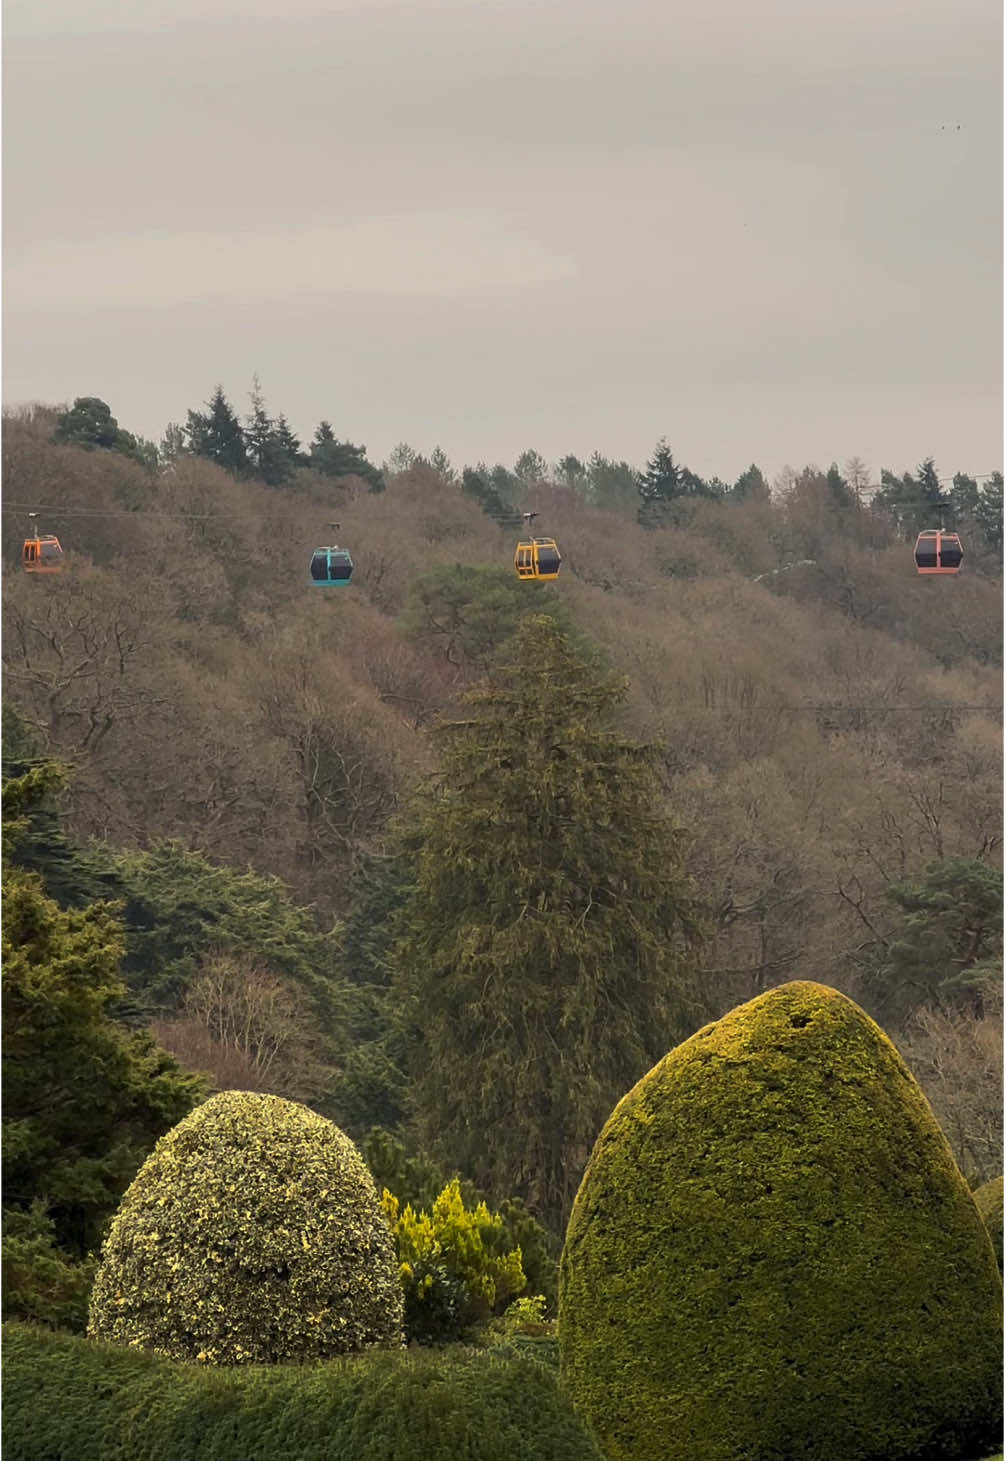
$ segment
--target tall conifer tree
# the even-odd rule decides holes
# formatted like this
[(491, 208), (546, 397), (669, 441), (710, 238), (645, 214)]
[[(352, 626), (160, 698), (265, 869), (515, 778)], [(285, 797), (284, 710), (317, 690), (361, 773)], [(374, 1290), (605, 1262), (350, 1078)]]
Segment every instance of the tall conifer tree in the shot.
[(413, 884), (390, 961), (398, 994), (406, 1001), (417, 1126), (423, 1141), (497, 1197), (517, 1193), (553, 1226), (564, 1222), (593, 1141), (614, 1101), (695, 1024), (686, 953), (700, 932), (695, 899), (683, 867), (685, 836), (664, 809), (650, 751), (619, 733), (615, 721), (626, 683), (588, 663), (547, 615), (525, 620), (490, 681), (468, 696), (473, 717), (445, 727), (442, 768), (417, 801), (408, 838), (416, 849)]
[(196, 455), (206, 457), (236, 476), (247, 475), (250, 468), (244, 434), (239, 421), (225, 396), (222, 386), (218, 384), (204, 414), (189, 410), (185, 432), (188, 438), (189, 449)]

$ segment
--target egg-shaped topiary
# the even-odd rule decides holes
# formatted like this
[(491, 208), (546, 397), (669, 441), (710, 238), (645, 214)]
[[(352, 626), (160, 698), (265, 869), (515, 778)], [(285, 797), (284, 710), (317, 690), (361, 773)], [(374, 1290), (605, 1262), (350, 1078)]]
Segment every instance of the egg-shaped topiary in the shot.
[(230, 1090), (211, 1098), (161, 1138), (125, 1194), (106, 1239), (90, 1303), (89, 1335), (179, 1358), (217, 1364), (305, 1361), (402, 1341), (402, 1299), (393, 1240), (369, 1172), (351, 1140), (331, 1122), (299, 1104), (272, 1096)]
[(1003, 1265), (1003, 1201), (1003, 1177), (999, 1176), (985, 1183), (974, 1191), (973, 1197), (984, 1224), (991, 1238), (1000, 1271)]
[(559, 1330), (561, 1378), (579, 1412), (593, 1424), (609, 1461), (792, 1461), (853, 1461), (975, 1454), (1001, 1434), (1001, 1286), (987, 1232), (927, 1101), (893, 1045), (860, 1007), (833, 989), (798, 981), (768, 992), (707, 1026), (666, 1056), (618, 1104), (597, 1140), (571, 1214), (560, 1270)]

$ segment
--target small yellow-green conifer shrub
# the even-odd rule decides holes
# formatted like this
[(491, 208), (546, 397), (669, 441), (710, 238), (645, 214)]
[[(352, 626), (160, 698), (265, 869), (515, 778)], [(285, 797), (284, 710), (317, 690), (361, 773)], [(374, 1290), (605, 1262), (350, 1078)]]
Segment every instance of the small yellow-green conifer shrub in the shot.
[(560, 1268), (559, 1330), (561, 1378), (579, 1412), (593, 1424), (609, 1461), (790, 1461), (892, 1461), (920, 1455), (969, 1456), (993, 1449), (1001, 1428), (1001, 1285), (988, 1235), (931, 1109), (895, 1047), (851, 999), (818, 984), (797, 981), (769, 992), (708, 1025), (667, 1055), (619, 1102), (597, 1140), (572, 1211)]
[(402, 1209), (397, 1197), (385, 1189), (381, 1200), (397, 1244), (400, 1277), (405, 1301), (405, 1324), (408, 1338), (420, 1341), (458, 1339), (468, 1330), (503, 1309), (512, 1297), (526, 1287), (520, 1247), (505, 1251), (503, 1219), (481, 1202), (469, 1211), (464, 1204), (459, 1179), (454, 1177), (434, 1200), (432, 1212), (416, 1212), (409, 1203)]
[(1003, 1177), (1000, 1176), (987, 1182), (975, 1190), (973, 1194), (976, 1205), (992, 1241), (1000, 1272), (1003, 1265)]
[(299, 1104), (272, 1096), (230, 1090), (211, 1098), (160, 1139), (125, 1195), (106, 1240), (90, 1303), (89, 1336), (173, 1357), (223, 1365), (313, 1360), (374, 1346), (402, 1343), (402, 1301), (393, 1239), (369, 1172), (351, 1140), (331, 1122)]

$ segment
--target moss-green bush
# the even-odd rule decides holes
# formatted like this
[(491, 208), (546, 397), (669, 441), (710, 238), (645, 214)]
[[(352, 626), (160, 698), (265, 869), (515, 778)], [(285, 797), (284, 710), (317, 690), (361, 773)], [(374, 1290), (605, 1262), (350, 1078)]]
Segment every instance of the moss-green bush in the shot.
[(1000, 1272), (1003, 1266), (1003, 1177), (1000, 1176), (985, 1183), (974, 1191), (973, 1197), (984, 1224), (991, 1238)]
[(602, 1461), (602, 1455), (560, 1391), (555, 1373), (533, 1360), (468, 1349), (373, 1351), (312, 1366), (218, 1368), (192, 1365), (22, 1325), (8, 1325), (4, 1330), (3, 1411), (4, 1461), (278, 1461), (509, 1461)]
[(160, 1139), (123, 1198), (105, 1244), (90, 1303), (89, 1335), (179, 1358), (215, 1364), (264, 1363), (318, 1359), (375, 1345), (401, 1343), (402, 1304), (393, 1241), (371, 1178), (352, 1141), (331, 1122), (296, 1103), (270, 1096), (234, 1091), (217, 1094)]
[(800, 981), (782, 986), (730, 1012), (671, 1052), (621, 1100), (599, 1136), (574, 1204), (561, 1263), (559, 1333), (562, 1380), (580, 1412), (591, 1420), (610, 1461), (735, 1461), (853, 1461), (976, 1454), (999, 1441), (1001, 1420), (1001, 1286), (988, 1236), (929, 1105), (889, 1039), (851, 1000), (824, 986)]

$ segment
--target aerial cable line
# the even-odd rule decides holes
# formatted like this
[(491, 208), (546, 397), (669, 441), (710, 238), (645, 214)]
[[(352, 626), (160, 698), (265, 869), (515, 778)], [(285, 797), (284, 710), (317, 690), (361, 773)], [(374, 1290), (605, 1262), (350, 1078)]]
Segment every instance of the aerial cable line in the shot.
[[(128, 509), (107, 510), (39, 504), (35, 511), (62, 517), (128, 517), (132, 518), (147, 517), (172, 519), (221, 520), (245, 519), (276, 520), (290, 517), (289, 510), (282, 513), (251, 513), (247, 512), (225, 513), (161, 512), (143, 509), (132, 510)], [(29, 504), (4, 503), (1, 508), (5, 512), (25, 512)]]
[(733, 712), (739, 714), (757, 711), (814, 712), (863, 712), (883, 714), (892, 713), (920, 713), (981, 712), (1002, 715), (1003, 705), (974, 704), (932, 703), (924, 705), (903, 705), (855, 704), (840, 702), (789, 704), (769, 702), (758, 704), (701, 705), (693, 701), (680, 701), (668, 708), (672, 710), (704, 711), (712, 713)]

